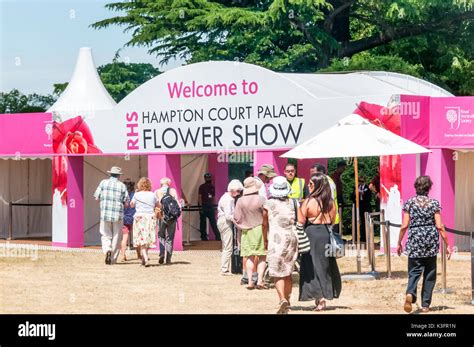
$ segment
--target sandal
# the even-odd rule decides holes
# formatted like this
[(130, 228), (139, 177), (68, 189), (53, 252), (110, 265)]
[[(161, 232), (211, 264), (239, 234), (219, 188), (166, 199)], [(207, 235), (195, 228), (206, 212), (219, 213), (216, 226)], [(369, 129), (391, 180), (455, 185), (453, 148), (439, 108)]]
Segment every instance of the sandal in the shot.
[(422, 313), (426, 313), (430, 311), (430, 308), (428, 307), (422, 307), (421, 310)]
[(259, 290), (266, 290), (270, 288), (265, 284), (257, 284), (256, 288)]
[(251, 285), (247, 285), (246, 288), (248, 290), (252, 290), (256, 288), (256, 286), (252, 284)]
[(326, 301), (324, 300), (320, 300), (317, 302), (317, 306), (314, 309), (314, 311), (321, 312), (319, 311), (324, 311), (326, 308)]
[(289, 306), (290, 306), (288, 301), (285, 299), (281, 299), (279, 303), (279, 308), (276, 314), (287, 314), (288, 312)]

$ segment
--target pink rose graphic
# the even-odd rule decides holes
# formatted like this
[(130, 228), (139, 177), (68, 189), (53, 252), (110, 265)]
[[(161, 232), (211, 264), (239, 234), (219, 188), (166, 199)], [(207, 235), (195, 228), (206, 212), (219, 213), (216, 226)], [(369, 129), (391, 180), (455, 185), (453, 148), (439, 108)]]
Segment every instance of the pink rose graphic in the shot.
[[(81, 116), (78, 116), (67, 120), (61, 123), (57, 122), (53, 122), (52, 136), (53, 140), (53, 151), (57, 154), (80, 154), (103, 153), (95, 144), (89, 127)], [(53, 159), (53, 195), (56, 189), (60, 192), (62, 205), (65, 205), (67, 200), (67, 156), (55, 156)]]
[(53, 122), (53, 149), (54, 153), (65, 154), (80, 154), (103, 153), (94, 143), (93, 137), (87, 124), (81, 116), (77, 116), (61, 123)]

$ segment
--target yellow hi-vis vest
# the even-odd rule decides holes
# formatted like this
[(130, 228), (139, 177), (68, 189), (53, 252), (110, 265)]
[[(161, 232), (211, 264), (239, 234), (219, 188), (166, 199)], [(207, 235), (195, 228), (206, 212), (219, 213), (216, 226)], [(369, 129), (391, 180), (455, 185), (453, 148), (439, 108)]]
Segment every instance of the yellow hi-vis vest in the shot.
[(303, 200), (303, 196), (305, 184), (305, 180), (304, 179), (295, 177), (292, 182), (291, 185), (291, 192), (288, 196), (289, 198), (296, 199), (300, 201)]
[(329, 183), (330, 184), (334, 202), (336, 210), (336, 215), (334, 224), (339, 224), (340, 220), (339, 209), (338, 204), (336, 187), (335, 183), (331, 177), (329, 176), (327, 176)]

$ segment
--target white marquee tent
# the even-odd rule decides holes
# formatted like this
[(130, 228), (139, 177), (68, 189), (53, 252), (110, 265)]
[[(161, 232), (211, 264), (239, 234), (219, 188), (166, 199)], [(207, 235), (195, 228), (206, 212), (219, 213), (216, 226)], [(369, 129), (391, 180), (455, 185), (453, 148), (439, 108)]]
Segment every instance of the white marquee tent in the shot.
[[(333, 124), (340, 115), (351, 114), (361, 100), (386, 106), (393, 95), (406, 94), (433, 96), (452, 96), (449, 92), (421, 79), (395, 73), (381, 72), (363, 72), (324, 74), (295, 74), (270, 72), (277, 77), (287, 79), (289, 88), (300, 88), (317, 100), (317, 109), (310, 110), (310, 114), (315, 116), (315, 122), (311, 124), (315, 134)], [(81, 115), (85, 117), (94, 117), (96, 111), (113, 109), (116, 105), (103, 85), (97, 72), (90, 48), (81, 48), (70, 83), (58, 100), (48, 111), (53, 113), (54, 117), (67, 117)], [(32, 201), (44, 203), (51, 203), (51, 160), (28, 160), (30, 164), (15, 163), (11, 160), (0, 160), (0, 172), (9, 174), (0, 174), (0, 216), (2, 220), (8, 220), (8, 201)], [(101, 179), (105, 178), (107, 169), (114, 165), (122, 166), (125, 177), (137, 181), (139, 177), (147, 174), (147, 156), (132, 156), (130, 160), (116, 156), (100, 157), (87, 157), (84, 164), (85, 226), (85, 244), (100, 244), (98, 229), (99, 215), (98, 206), (92, 199), (88, 200)], [(206, 155), (182, 155), (183, 178), (183, 191), (192, 205), (197, 201), (197, 186), (207, 168)], [(51, 235), (51, 213), (47, 212), (30, 212), (29, 231), (19, 210), (14, 216), (15, 236), (34, 235)], [(229, 62), (229, 68), (235, 69), (235, 75), (241, 77), (245, 70), (239, 70), (249, 64), (237, 64)], [(0, 227), (0, 237), (5, 237), (9, 223), (2, 223)], [(195, 228), (190, 239), (199, 239), (199, 233)], [(26, 176), (30, 191), (25, 190), (25, 180), (16, 178)], [(209, 62), (209, 73), (213, 73), (212, 64), (218, 64), (222, 62)], [(190, 224), (198, 225), (198, 221), (194, 218)]]

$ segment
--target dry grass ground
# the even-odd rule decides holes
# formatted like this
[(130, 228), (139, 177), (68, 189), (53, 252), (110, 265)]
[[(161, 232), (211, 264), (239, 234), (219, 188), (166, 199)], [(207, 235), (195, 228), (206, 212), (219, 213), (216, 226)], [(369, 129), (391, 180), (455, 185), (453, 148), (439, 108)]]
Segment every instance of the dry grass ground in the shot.
[[(75, 253), (40, 251), (37, 260), (14, 257), (0, 257), (0, 313), (223, 313), (227, 314), (244, 313), (273, 314), (278, 300), (275, 290), (249, 291), (240, 285), (240, 276), (219, 276), (220, 253), (216, 251), (188, 251), (175, 254), (172, 265), (157, 265), (157, 254), (152, 254), (152, 267), (142, 268), (134, 257), (129, 262), (106, 267), (101, 253)], [(328, 303), (329, 309), (325, 314), (386, 313), (403, 314), (402, 303), (406, 282), (406, 258), (394, 256), (392, 260), (393, 277), (390, 281), (383, 278), (377, 281), (344, 282), (341, 298)], [(432, 306), (435, 313), (474, 313), (474, 308), (471, 304), (470, 262), (466, 260), (451, 260), (448, 264), (448, 286), (455, 291), (451, 294), (434, 293)], [(297, 302), (298, 291), (297, 278), (295, 273), (292, 299), (293, 309), (291, 313), (313, 313), (314, 302)], [(347, 274), (355, 271), (355, 259), (347, 257), (339, 261), (341, 272)], [(384, 270), (385, 261), (384, 257), (377, 257), (377, 269)], [(365, 260), (363, 270), (368, 270)], [(441, 282), (438, 276), (437, 288)]]

